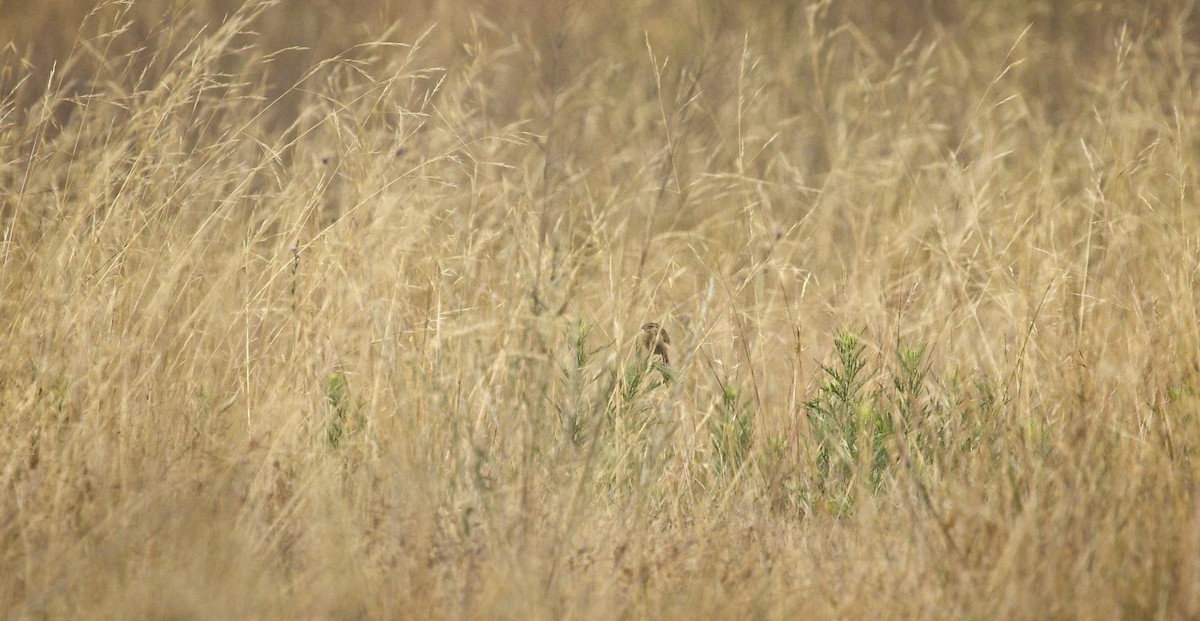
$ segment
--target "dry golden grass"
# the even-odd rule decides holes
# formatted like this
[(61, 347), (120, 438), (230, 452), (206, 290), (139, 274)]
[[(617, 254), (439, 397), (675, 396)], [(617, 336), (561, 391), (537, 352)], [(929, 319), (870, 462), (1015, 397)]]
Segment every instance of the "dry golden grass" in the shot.
[[(454, 3), (286, 3), (170, 9), (175, 3), (57, 4), (57, 13), (4, 3), (0, 80), (0, 614), (11, 619), (378, 619), (1194, 618), (1200, 614), (1200, 502), (1195, 455), (1200, 446), (1200, 323), (1196, 314), (1200, 255), (1200, 23), (1190, 3), (908, 3), (490, 2)], [(672, 334), (671, 367), (646, 358), (636, 339), (651, 320)]]

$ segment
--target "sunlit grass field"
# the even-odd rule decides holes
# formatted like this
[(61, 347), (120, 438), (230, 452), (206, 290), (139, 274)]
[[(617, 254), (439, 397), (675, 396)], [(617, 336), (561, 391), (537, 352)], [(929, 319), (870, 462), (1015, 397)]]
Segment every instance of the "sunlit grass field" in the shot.
[[(716, 0), (365, 2), (84, 3), (0, 1), (0, 618), (15, 619), (1186, 619), (1200, 616), (1200, 317), (1200, 16), (1191, 2), (724, 2)], [(640, 326), (653, 321), (670, 332), (670, 364), (638, 347)]]

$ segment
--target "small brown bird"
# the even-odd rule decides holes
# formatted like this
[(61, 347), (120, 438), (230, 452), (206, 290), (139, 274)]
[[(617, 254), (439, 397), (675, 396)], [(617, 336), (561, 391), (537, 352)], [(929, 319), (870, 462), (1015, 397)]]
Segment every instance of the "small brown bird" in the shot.
[(664, 364), (669, 364), (668, 346), (670, 343), (670, 338), (666, 330), (661, 327), (658, 323), (650, 322), (641, 326), (642, 333), (640, 341), (643, 347), (652, 355), (660, 355)]

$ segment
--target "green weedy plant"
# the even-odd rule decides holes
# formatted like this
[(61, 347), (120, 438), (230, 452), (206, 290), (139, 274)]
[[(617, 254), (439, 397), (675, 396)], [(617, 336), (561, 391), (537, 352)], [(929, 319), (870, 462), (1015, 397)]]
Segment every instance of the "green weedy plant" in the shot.
[(890, 423), (894, 426), (898, 420), (905, 432), (904, 441), (914, 460), (914, 465), (928, 465), (947, 450), (947, 437), (945, 425), (940, 422), (925, 398), (925, 383), (930, 368), (925, 356), (926, 345), (911, 347), (900, 345), (897, 349), (895, 360), (897, 366), (892, 373), (892, 391), (887, 395), (891, 405)]
[(864, 352), (865, 346), (853, 332), (839, 332), (833, 341), (838, 359), (832, 365), (821, 364), (825, 378), (816, 396), (805, 403), (816, 457), (814, 483), (816, 495), (827, 500), (836, 515), (847, 515), (853, 511), (853, 493), (855, 481), (862, 471), (860, 459), (865, 457), (864, 448), (872, 453), (866, 472), (873, 489), (879, 489), (889, 462), (887, 446), (894, 432), (890, 417), (881, 414), (876, 406), (876, 397), (866, 389), (869, 378)]
[(753, 430), (753, 418), (750, 412), (746, 411), (737, 389), (723, 384), (716, 414), (708, 419), (708, 425), (714, 454), (713, 469), (718, 478), (737, 473), (745, 462), (750, 452)]
[(997, 417), (1001, 409), (1007, 406), (1010, 400), (1004, 396), (1004, 389), (1000, 384), (974, 373), (966, 375), (957, 370), (953, 370), (936, 379), (934, 384), (939, 386), (939, 396), (927, 398), (930, 417), (936, 426), (937, 442), (935, 453), (924, 461), (936, 463), (943, 469), (951, 469), (959, 467), (967, 456), (979, 450), (994, 446)]
[(616, 424), (618, 420), (624, 421), (625, 429), (632, 429), (640, 436), (649, 423), (649, 407), (641, 401), (645, 394), (662, 385), (662, 381), (652, 381), (649, 371), (652, 367), (639, 360), (626, 366), (620, 384), (618, 402), (614, 407), (610, 408), (608, 418), (612, 424)]
[(760, 448), (755, 463), (764, 485), (763, 492), (772, 509), (776, 511), (789, 512), (811, 504), (805, 502), (805, 492), (799, 484), (796, 467), (788, 458), (791, 448), (787, 436), (780, 434), (772, 434), (760, 439)]
[[(993, 463), (1008, 463), (1005, 435), (1012, 419), (1004, 414), (1012, 400), (1002, 382), (974, 373), (965, 376), (956, 370), (933, 382), (940, 387), (938, 398), (930, 398), (932, 416), (939, 426), (940, 437), (938, 451), (931, 460), (942, 471), (957, 470), (982, 456)], [(1043, 421), (1030, 420), (1028, 431), (1046, 431)], [(1048, 440), (1049, 435), (1043, 435), (1041, 439)], [(1043, 447), (1049, 449), (1049, 444), (1043, 443)], [(1038, 449), (1039, 456), (1046, 454)]]
[(326, 425), (326, 439), (331, 448), (337, 448), (347, 431), (351, 415), (359, 410), (362, 404), (354, 402), (347, 377), (344, 371), (339, 370), (327, 376), (325, 384), (325, 396), (330, 409), (328, 421)]
[(626, 482), (643, 481), (647, 474), (667, 459), (671, 449), (663, 441), (663, 434), (671, 428), (664, 426), (665, 420), (656, 414), (655, 400), (648, 398), (656, 389), (670, 384), (672, 377), (669, 370), (643, 356), (638, 356), (624, 366), (623, 370), (613, 372), (613, 384), (602, 418), (602, 423), (591, 435), (602, 439), (605, 445), (600, 454), (616, 477), (614, 481), (622, 479), (619, 471), (633, 477)]
[[(926, 396), (926, 381), (930, 367), (925, 355), (926, 348), (924, 344), (914, 347), (898, 344), (892, 376), (891, 390), (886, 396), (891, 405), (888, 417), (899, 458), (919, 496), (931, 514), (938, 515), (931, 498), (926, 480), (928, 468), (948, 453), (946, 418), (943, 412), (930, 405)], [(902, 432), (896, 438), (895, 427), (898, 423)], [(938, 524), (945, 524), (941, 518), (937, 517)]]
[(567, 329), (570, 358), (561, 368), (561, 381), (565, 391), (565, 399), (561, 402), (551, 401), (559, 415), (562, 433), (561, 446), (581, 446), (585, 440), (589, 430), (587, 412), (588, 400), (586, 394), (588, 387), (598, 379), (600, 375), (589, 375), (589, 368), (596, 355), (606, 349), (605, 345), (589, 348), (588, 341), (592, 327), (582, 319), (569, 322)]
[[(674, 378), (670, 368), (647, 355), (642, 355), (626, 366), (620, 386), (619, 401), (616, 408), (609, 413), (619, 415), (629, 415), (631, 410), (643, 410), (638, 403), (641, 397), (662, 386), (669, 386)], [(651, 376), (656, 370), (658, 374), (657, 379)]]
[(609, 423), (609, 427), (615, 430), (619, 421), (633, 422), (635, 427), (641, 427), (638, 423), (645, 414), (643, 404), (639, 403), (641, 396), (649, 390), (649, 382), (648, 367), (643, 364), (634, 363), (626, 366), (620, 379), (617, 397), (617, 403), (611, 405), (606, 412), (606, 419)]
[[(1189, 380), (1176, 380), (1168, 385), (1165, 392), (1165, 403), (1158, 405), (1151, 404), (1151, 410), (1160, 422), (1154, 426), (1156, 435), (1160, 444), (1171, 458), (1183, 464), (1190, 464), (1194, 451), (1194, 445), (1189, 442), (1179, 442), (1176, 438), (1177, 434), (1171, 429), (1190, 425), (1194, 422), (1200, 401), (1200, 390)], [(1187, 473), (1192, 474), (1192, 468), (1185, 468)], [(1175, 421), (1170, 424), (1165, 424), (1171, 419)]]
[[(933, 407), (941, 413), (946, 447), (939, 457), (942, 467), (954, 467), (962, 455), (970, 451), (978, 444), (980, 420), (980, 416), (976, 414), (975, 405), (985, 407), (984, 403), (976, 403), (971, 397), (968, 381), (958, 369), (952, 369), (939, 379), (940, 397), (935, 400)], [(988, 386), (980, 379), (974, 378), (975, 386)], [(981, 410), (978, 414), (987, 414), (986, 410)]]

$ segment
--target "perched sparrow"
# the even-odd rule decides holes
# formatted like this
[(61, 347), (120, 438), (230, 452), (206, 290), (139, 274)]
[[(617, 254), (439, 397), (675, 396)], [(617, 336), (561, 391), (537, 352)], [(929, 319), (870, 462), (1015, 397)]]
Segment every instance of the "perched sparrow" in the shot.
[(660, 355), (664, 364), (669, 364), (668, 346), (670, 343), (669, 333), (657, 323), (650, 322), (641, 326), (642, 334), (640, 340), (641, 344), (651, 355)]

